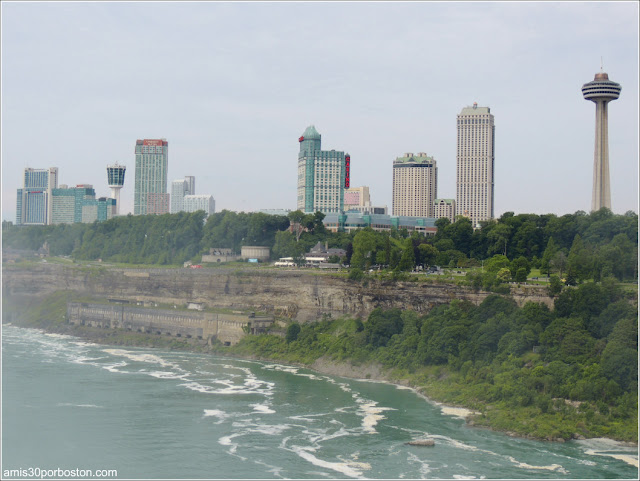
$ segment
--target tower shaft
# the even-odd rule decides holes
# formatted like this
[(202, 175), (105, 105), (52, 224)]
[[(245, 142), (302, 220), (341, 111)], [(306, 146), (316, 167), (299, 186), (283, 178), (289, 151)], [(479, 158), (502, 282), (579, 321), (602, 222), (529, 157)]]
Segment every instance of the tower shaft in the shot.
[(609, 172), (608, 126), (608, 101), (604, 100), (600, 100), (596, 102), (595, 144), (594, 149), (593, 185), (591, 211), (597, 211), (604, 207), (611, 209), (610, 179)]

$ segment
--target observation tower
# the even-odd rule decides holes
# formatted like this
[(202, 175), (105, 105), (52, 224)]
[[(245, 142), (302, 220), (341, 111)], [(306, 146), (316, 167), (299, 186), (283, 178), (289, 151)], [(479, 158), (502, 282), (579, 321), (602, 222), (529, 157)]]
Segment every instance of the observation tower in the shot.
[(126, 166), (122, 166), (116, 163), (116, 164), (107, 166), (108, 184), (111, 190), (111, 198), (116, 199), (116, 210), (115, 215), (119, 215), (120, 205), (120, 190), (124, 185)]
[(594, 171), (591, 211), (596, 211), (604, 207), (611, 209), (611, 201), (609, 167), (608, 128), (608, 110), (607, 106), (610, 101), (618, 99), (621, 91), (621, 85), (609, 80), (608, 74), (603, 72), (601, 67), (601, 72), (595, 74), (594, 80), (583, 85), (582, 92), (585, 99), (593, 101), (596, 105), (595, 145), (594, 152)]

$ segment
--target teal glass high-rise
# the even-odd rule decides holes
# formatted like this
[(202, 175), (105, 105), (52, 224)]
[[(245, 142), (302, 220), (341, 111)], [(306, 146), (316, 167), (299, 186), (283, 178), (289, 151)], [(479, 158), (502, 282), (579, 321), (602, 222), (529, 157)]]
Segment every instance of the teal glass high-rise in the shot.
[(146, 215), (148, 210), (147, 201), (147, 194), (167, 194), (168, 148), (168, 143), (166, 139), (145, 139), (136, 141), (135, 152), (135, 172), (134, 195), (134, 215)]
[(298, 161), (297, 209), (307, 213), (312, 213), (318, 211), (325, 213), (334, 212), (342, 212), (344, 207), (344, 190), (350, 176), (347, 167), (346, 158), (350, 160), (349, 155), (342, 151), (321, 151), (321, 136), (313, 125), (307, 128), (299, 139), (300, 147)]

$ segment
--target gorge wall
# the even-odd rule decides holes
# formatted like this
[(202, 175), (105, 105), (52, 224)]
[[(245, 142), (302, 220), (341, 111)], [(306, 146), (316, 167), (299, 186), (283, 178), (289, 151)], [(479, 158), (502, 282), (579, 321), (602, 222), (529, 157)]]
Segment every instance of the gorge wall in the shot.
[[(250, 268), (172, 269), (124, 269), (105, 267), (85, 267), (47, 263), (26, 266), (3, 265), (2, 288), (4, 302), (19, 303), (26, 299), (39, 299), (57, 290), (71, 290), (88, 297), (116, 298), (139, 302), (183, 305), (189, 302), (203, 303), (207, 307), (256, 310), (305, 322), (330, 314), (333, 318), (347, 315), (366, 317), (375, 307), (411, 309), (424, 314), (435, 306), (458, 298), (478, 304), (490, 294), (452, 285), (410, 282), (394, 282), (371, 279), (364, 283), (303, 270), (272, 270)], [(553, 308), (553, 300), (546, 295), (546, 289), (535, 286), (513, 287), (511, 295), (520, 306), (528, 301), (541, 302)]]

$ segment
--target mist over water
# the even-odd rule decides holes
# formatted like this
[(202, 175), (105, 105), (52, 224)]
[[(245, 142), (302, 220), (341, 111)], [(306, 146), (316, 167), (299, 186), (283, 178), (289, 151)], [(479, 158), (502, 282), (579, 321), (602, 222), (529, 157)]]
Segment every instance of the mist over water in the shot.
[[(151, 349), (111, 347), (87, 343), (73, 337), (47, 334), (34, 330), (4, 325), (2, 336), (2, 408), (3, 470), (36, 467), (47, 469), (117, 469), (119, 478), (199, 478), (203, 479), (352, 478), (434, 479), (549, 478), (582, 479), (614, 478), (637, 479), (638, 449), (604, 439), (553, 443), (518, 439), (483, 429), (468, 427), (461, 418), (444, 414), (441, 408), (408, 389), (385, 384), (327, 376), (304, 369), (278, 364), (222, 358), (209, 355)], [(435, 439), (435, 447), (407, 446), (405, 442), (426, 437)]]

